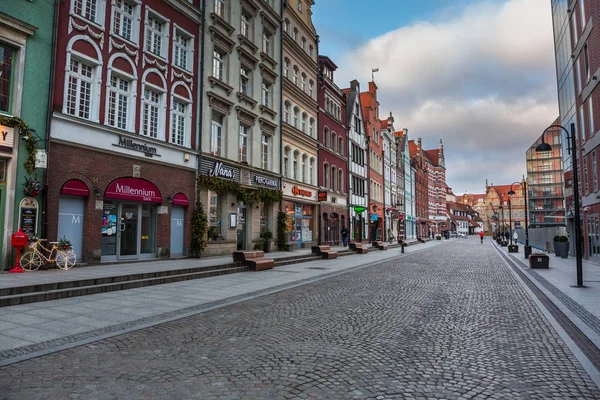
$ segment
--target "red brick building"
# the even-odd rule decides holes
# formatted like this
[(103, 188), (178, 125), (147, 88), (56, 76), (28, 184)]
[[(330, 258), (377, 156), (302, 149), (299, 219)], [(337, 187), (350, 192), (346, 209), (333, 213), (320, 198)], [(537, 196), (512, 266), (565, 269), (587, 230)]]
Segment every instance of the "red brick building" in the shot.
[(418, 239), (420, 238), (424, 239), (429, 237), (429, 181), (427, 159), (421, 145), (421, 139), (419, 138), (416, 144), (413, 140), (409, 141), (409, 148), (411, 161), (411, 165), (415, 170), (415, 205), (416, 227), (416, 234)]
[(379, 103), (377, 99), (377, 85), (371, 80), (368, 91), (360, 93), (360, 99), (363, 109), (363, 116), (365, 128), (365, 132), (369, 139), (369, 177), (370, 181), (369, 214), (369, 229), (371, 241), (384, 239), (384, 194), (383, 159), (382, 155), (383, 145), (383, 139), (381, 135), (381, 122), (379, 118)]
[(319, 127), (319, 140), (318, 153), (319, 177), (320, 233), (320, 242), (326, 244), (340, 244), (342, 239), (340, 232), (343, 226), (348, 226), (347, 151), (346, 108), (346, 96), (334, 82), (334, 73), (338, 67), (326, 56), (319, 56), (319, 78), (318, 91), (319, 113), (318, 123)]
[(433, 234), (441, 234), (442, 230), (442, 224), (447, 224), (449, 218), (446, 205), (446, 176), (445, 159), (442, 140), (440, 138), (439, 149), (428, 150), (424, 151), (426, 158), (429, 184), (428, 191), (428, 215), (430, 227)]
[(191, 229), (188, 222), (191, 218), (197, 167), (197, 138), (196, 119), (200, 38), (198, 34), (201, 21), (200, 0), (164, 2), (145, 0), (135, 2), (73, 1), (60, 2), (56, 51), (56, 72), (49, 149), (47, 225), (48, 239), (53, 240), (63, 236), (71, 240), (79, 259), (91, 262), (183, 256), (188, 253)]

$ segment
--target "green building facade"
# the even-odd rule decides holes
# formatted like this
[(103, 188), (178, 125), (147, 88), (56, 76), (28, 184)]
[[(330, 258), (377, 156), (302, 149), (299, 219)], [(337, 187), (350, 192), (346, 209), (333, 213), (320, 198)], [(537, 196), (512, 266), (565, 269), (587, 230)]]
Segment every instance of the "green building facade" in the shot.
[(49, 98), (52, 70), (53, 36), (55, 8), (55, 1), (10, 0), (12, 1), (0, 1), (0, 228), (0, 269), (6, 270), (11, 268), (14, 261), (11, 245), (11, 234), (21, 228), (40, 237), (42, 228), (42, 188), (45, 171), (45, 139), (48, 126)]

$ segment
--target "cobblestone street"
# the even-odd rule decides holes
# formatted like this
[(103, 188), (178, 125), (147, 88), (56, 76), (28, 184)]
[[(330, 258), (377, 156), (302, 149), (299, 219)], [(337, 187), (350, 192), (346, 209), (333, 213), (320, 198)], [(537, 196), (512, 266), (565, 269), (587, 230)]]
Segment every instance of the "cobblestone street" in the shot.
[(319, 399), (458, 398), (557, 398), (600, 398), (600, 392), (488, 241), (482, 246), (477, 238), (457, 239), (432, 249), (231, 306), (11, 365), (0, 369), (0, 397), (12, 399), (128, 399), (151, 398), (161, 399), (198, 398), (204, 399), (311, 398)]

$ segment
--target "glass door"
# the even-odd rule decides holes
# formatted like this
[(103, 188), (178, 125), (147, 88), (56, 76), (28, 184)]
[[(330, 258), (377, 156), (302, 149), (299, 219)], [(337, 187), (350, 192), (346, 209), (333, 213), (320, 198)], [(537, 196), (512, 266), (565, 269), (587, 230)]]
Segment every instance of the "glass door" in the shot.
[(136, 258), (138, 254), (138, 244), (139, 240), (138, 231), (138, 217), (139, 205), (135, 204), (122, 204), (121, 207), (119, 232), (120, 234), (120, 250), (119, 254), (121, 258), (125, 257), (130, 258)]
[(246, 225), (247, 209), (245, 206), (238, 208), (238, 215), (239, 217), (237, 227), (237, 250), (247, 250), (246, 237)]

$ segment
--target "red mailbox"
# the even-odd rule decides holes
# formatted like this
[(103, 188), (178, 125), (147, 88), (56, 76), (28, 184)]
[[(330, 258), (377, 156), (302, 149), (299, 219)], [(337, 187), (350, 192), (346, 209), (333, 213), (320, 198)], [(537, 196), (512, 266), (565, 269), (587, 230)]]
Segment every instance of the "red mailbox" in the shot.
[(17, 253), (16, 256), (15, 267), (8, 272), (15, 273), (21, 273), (25, 271), (20, 267), (21, 250), (28, 245), (28, 235), (23, 232), (21, 228), (19, 228), (18, 232), (12, 234), (11, 239), (11, 245), (15, 248)]

